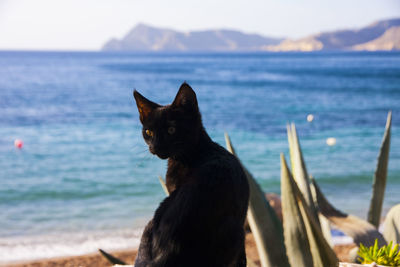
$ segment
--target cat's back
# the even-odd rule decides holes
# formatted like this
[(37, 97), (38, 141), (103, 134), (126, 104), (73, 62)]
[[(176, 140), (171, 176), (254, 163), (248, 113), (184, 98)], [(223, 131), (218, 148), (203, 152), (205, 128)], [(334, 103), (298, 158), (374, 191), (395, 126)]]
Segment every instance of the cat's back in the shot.
[(219, 195), (215, 197), (223, 198), (228, 201), (238, 209), (240, 205), (240, 210), (246, 210), (249, 194), (249, 189), (247, 179), (240, 162), (237, 158), (220, 145), (214, 142), (212, 142), (210, 146), (204, 151), (204, 155), (199, 161), (197, 165), (194, 169), (194, 175), (198, 183), (214, 189), (213, 191), (219, 191)]
[(197, 164), (196, 168), (200, 173), (205, 172), (213, 178), (219, 178), (223, 181), (231, 182), (236, 183), (247, 182), (244, 172), (240, 163), (236, 157), (221, 146), (215, 142), (211, 142), (209, 146), (202, 152), (203, 156), (199, 160)]

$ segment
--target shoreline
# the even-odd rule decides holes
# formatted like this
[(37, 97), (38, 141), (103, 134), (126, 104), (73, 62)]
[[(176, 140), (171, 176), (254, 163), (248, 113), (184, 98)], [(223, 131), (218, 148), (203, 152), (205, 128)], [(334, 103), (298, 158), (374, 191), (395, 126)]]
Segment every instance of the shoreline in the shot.
[[(0, 263), (0, 267), (31, 267), (60, 266), (66, 266), (70, 267), (77, 266), (89, 266), (108, 267), (112, 265), (98, 252), (94, 252), (86, 254), (74, 256), (67, 256), (55, 257), (39, 259), (31, 260), (15, 261), (7, 263)], [(137, 253), (137, 249), (133, 249), (113, 250), (108, 251), (115, 256), (128, 263), (132, 263), (135, 258)]]
[[(32, 260), (27, 260), (4, 263), (0, 263), (0, 267), (43, 267), (48, 266), (55, 267), (59, 267), (63, 266), (68, 267), (88, 267), (92, 266), (101, 267), (109, 267), (112, 265), (98, 252), (83, 254), (84, 255), (70, 256), (54, 257)], [(137, 254), (137, 248), (131, 248), (129, 249), (107, 250), (107, 252), (129, 264), (132, 264)], [(250, 259), (258, 266), (260, 266), (258, 254), (255, 242), (252, 233), (246, 233), (246, 256)], [(334, 250), (340, 261), (348, 261), (348, 252), (356, 245), (353, 243), (349, 243), (347, 244), (337, 244), (334, 246)]]

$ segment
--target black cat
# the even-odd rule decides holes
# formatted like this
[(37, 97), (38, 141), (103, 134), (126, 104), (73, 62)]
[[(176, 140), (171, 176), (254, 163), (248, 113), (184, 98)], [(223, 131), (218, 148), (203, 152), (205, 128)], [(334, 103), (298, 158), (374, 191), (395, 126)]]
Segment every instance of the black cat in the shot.
[(150, 266), (166, 266), (183, 267), (200, 266), (204, 267), (223, 266), (246, 266), (246, 260), (244, 242), (244, 223), (248, 206), (249, 190), (247, 180), (240, 164), (236, 158), (222, 147), (211, 140), (203, 127), (195, 93), (187, 83), (183, 83), (172, 104), (163, 106), (150, 101), (134, 90), (134, 95), (140, 115), (140, 120), (143, 125), (143, 137), (149, 148), (150, 152), (163, 159), (168, 159), (168, 168), (166, 176), (166, 184), (170, 195), (162, 201), (155, 213), (153, 218), (147, 225), (142, 236), (135, 267)]

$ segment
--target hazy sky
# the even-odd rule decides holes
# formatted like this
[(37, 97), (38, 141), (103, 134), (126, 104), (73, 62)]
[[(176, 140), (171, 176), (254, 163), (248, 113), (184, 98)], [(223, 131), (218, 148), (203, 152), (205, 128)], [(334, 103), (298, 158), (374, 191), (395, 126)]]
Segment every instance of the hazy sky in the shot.
[(22, 49), (83, 50), (98, 50), (106, 40), (112, 37), (122, 37), (136, 24), (141, 22), (160, 27), (167, 27), (183, 31), (216, 28), (230, 28), (252, 33), (257, 33), (269, 36), (297, 38), (322, 31), (346, 28), (358, 28), (380, 19), (400, 17), (400, 0), (242, 0), (88, 0), (0, 0), (0, 49), (10, 49), (17, 50)]

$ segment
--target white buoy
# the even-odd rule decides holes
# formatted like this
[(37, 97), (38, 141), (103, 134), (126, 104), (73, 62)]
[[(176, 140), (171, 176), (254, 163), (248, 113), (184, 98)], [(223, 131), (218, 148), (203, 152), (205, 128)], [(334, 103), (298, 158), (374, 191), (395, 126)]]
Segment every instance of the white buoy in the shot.
[(330, 137), (326, 139), (326, 144), (330, 146), (334, 146), (336, 143), (336, 138), (332, 137)]
[(312, 114), (308, 114), (307, 116), (307, 120), (308, 122), (312, 122), (314, 119), (314, 115)]

